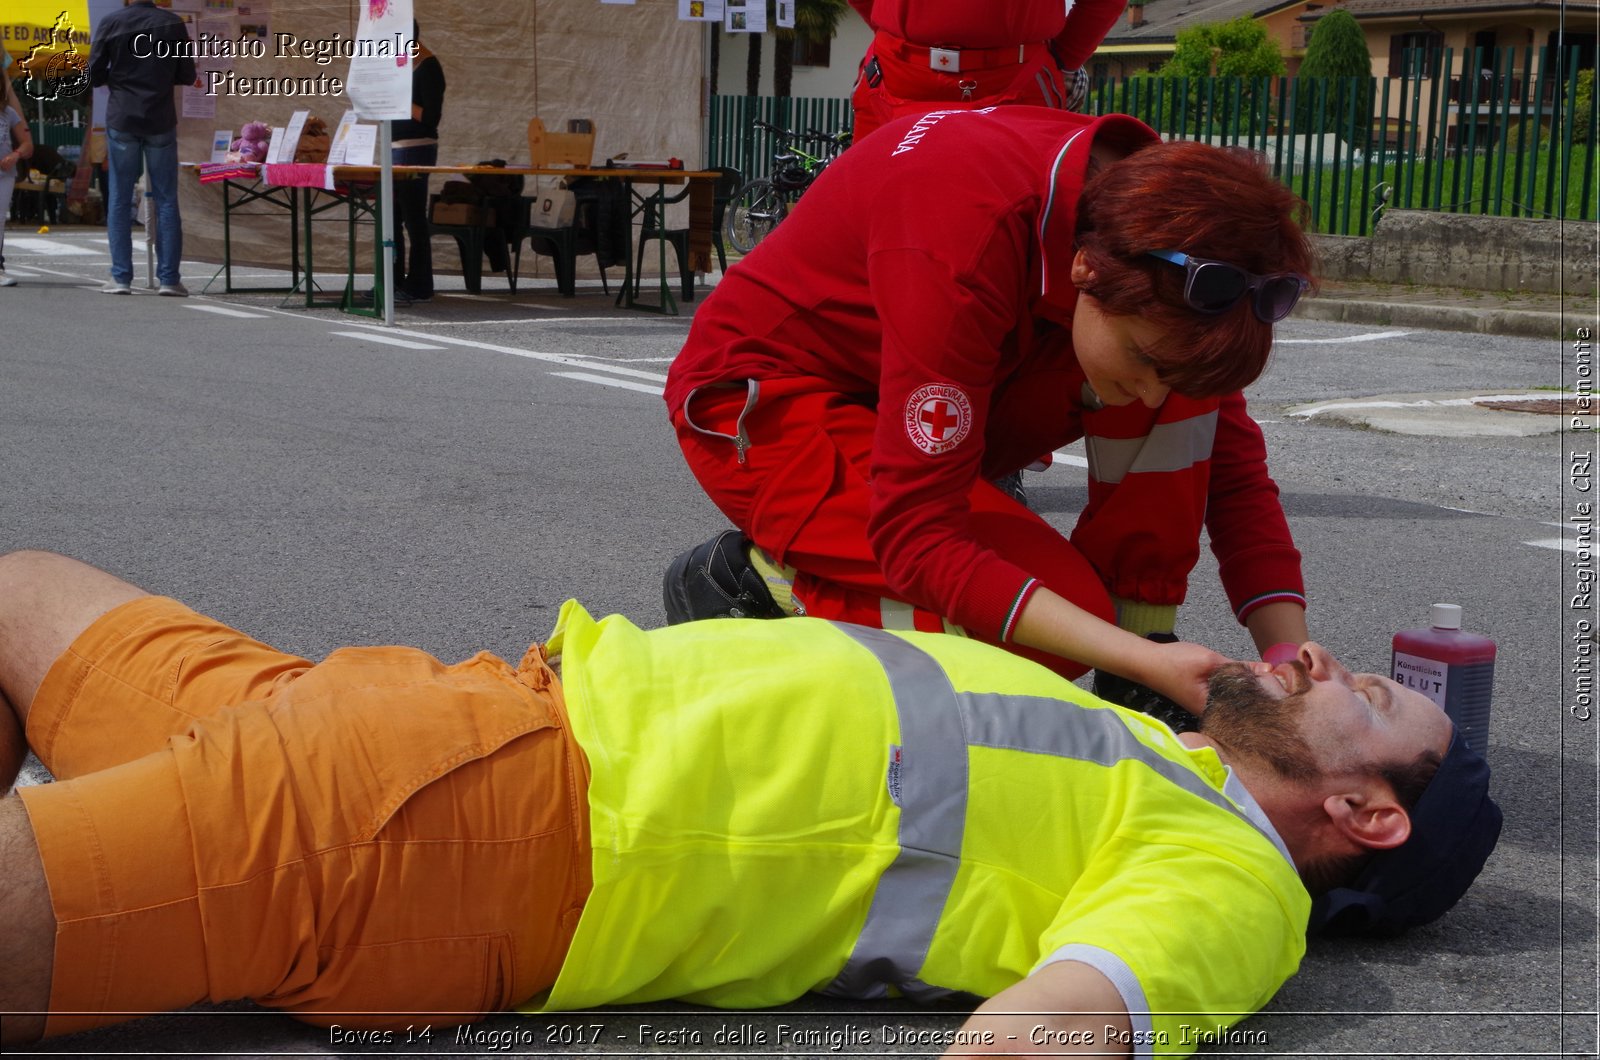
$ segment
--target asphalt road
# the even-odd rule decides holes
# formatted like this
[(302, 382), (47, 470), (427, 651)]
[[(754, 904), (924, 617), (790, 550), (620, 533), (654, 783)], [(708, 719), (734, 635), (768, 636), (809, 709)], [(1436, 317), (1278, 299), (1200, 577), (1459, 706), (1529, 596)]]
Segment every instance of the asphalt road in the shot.
[[(549, 630), (561, 601), (575, 595), (597, 613), (620, 611), (646, 627), (662, 623), (659, 576), (670, 557), (724, 525), (681, 466), (658, 393), (688, 320), (617, 310), (597, 293), (566, 301), (547, 288), (519, 298), (452, 296), (403, 313), (395, 331), (331, 311), (279, 308), (279, 297), (114, 298), (92, 293), (104, 277), (103, 243), (94, 233), (12, 234), (6, 264), (24, 285), (0, 292), (0, 548), (41, 547), (77, 556), (213, 614), (289, 651), (316, 656), (346, 643), (409, 643), (453, 660), (483, 648), (514, 658)], [(1554, 342), (1287, 321), (1271, 369), (1250, 391), (1308, 572), (1313, 633), (1355, 668), (1387, 671), (1389, 634), (1425, 622), (1430, 602), (1451, 600), (1500, 645), (1490, 757), (1507, 823), (1498, 852), (1470, 897), (1445, 920), (1392, 942), (1314, 942), (1300, 973), (1221, 1055), (1593, 1056), (1596, 1046), (1595, 723), (1568, 714), (1571, 615), (1564, 581), (1575, 558), (1562, 438), (1442, 438), (1393, 435), (1291, 416), (1293, 405), (1334, 397), (1558, 386), (1571, 353)], [(418, 1028), (411, 1041), (357, 1042), (245, 1005), (196, 1010), (45, 1044), (47, 1052), (174, 1052), (205, 1055), (640, 1052), (843, 1054), (939, 1051), (917, 1036), (957, 1026), (962, 1014), (805, 1001), (771, 1014), (727, 1014), (679, 1006), (544, 1018), (502, 1017), (480, 1025), (476, 1036)], [(1247, 652), (1246, 638), (1230, 617), (1206, 555), (1179, 630), (1230, 654)], [(1071, 450), (1027, 483), (1034, 506), (1065, 529), (1084, 499), (1083, 470)], [(185, 270), (197, 291), (209, 268)]]

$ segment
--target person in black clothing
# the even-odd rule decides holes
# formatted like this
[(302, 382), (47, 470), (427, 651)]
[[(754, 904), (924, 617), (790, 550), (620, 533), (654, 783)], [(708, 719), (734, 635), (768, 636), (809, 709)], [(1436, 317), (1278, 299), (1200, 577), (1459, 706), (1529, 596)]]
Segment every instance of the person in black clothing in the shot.
[(146, 166), (149, 172), (148, 189), (157, 214), (156, 253), (160, 295), (181, 296), (188, 294), (180, 279), (182, 232), (178, 200), (177, 117), (173, 87), (196, 82), (193, 48), (184, 23), (178, 16), (156, 7), (151, 0), (131, 0), (124, 9), (105, 15), (94, 28), (89, 63), (91, 84), (110, 88), (106, 123), (110, 192), (106, 213), (111, 262), (110, 281), (101, 290), (109, 294), (130, 294), (132, 277), (131, 208), (133, 189)]
[[(412, 119), (394, 122), (392, 128), (392, 158), (395, 165), (435, 165), (438, 157), (438, 130), (447, 82), (439, 59), (421, 42), (419, 25), (414, 20), (413, 31), (417, 44), (412, 77)], [(427, 218), (429, 179), (423, 178), (396, 181), (394, 190), (397, 218), (395, 237), (395, 289), (413, 302), (429, 300), (433, 294), (433, 276), (429, 226)], [(406, 247), (407, 237), (411, 242), (409, 256)]]

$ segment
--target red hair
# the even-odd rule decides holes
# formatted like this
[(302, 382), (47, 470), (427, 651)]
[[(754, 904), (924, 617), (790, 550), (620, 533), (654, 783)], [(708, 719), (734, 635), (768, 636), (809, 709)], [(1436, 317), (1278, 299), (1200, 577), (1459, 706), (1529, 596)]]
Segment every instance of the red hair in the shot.
[(1076, 242), (1094, 276), (1078, 289), (1096, 299), (1111, 315), (1137, 315), (1161, 327), (1167, 338), (1150, 352), (1162, 381), (1189, 397), (1215, 396), (1241, 389), (1260, 376), (1271, 348), (1272, 326), (1255, 317), (1249, 296), (1222, 314), (1207, 315), (1190, 308), (1183, 300), (1185, 269), (1146, 255), (1149, 250), (1172, 250), (1228, 262), (1256, 274), (1295, 272), (1310, 278), (1314, 255), (1302, 228), (1306, 204), (1270, 175), (1261, 156), (1241, 148), (1220, 148), (1194, 141), (1154, 143), (1105, 167), (1087, 181), (1078, 204)]

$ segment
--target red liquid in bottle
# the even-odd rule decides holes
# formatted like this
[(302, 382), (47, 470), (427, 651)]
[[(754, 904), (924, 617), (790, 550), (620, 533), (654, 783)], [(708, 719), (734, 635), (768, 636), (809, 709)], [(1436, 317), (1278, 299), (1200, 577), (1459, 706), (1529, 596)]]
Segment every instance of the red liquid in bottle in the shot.
[(1434, 604), (1431, 610), (1432, 627), (1397, 631), (1392, 642), (1392, 676), (1395, 681), (1427, 696), (1446, 711), (1469, 746), (1482, 755), (1486, 755), (1496, 644), (1491, 638), (1460, 630), (1461, 608), (1453, 604)]

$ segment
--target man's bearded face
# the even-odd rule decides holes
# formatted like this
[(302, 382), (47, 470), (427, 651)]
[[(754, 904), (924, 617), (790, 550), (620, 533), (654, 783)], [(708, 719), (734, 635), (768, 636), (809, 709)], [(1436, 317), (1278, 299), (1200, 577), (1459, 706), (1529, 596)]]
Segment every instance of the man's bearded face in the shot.
[(1200, 719), (1200, 732), (1228, 751), (1257, 758), (1287, 780), (1310, 780), (1321, 774), (1320, 762), (1301, 732), (1300, 720), (1304, 712), (1304, 693), (1312, 686), (1309, 674), (1300, 662), (1293, 663), (1297, 679), (1290, 694), (1281, 698), (1270, 697), (1258, 676), (1242, 663), (1230, 663), (1218, 668), (1209, 681), (1207, 707)]

